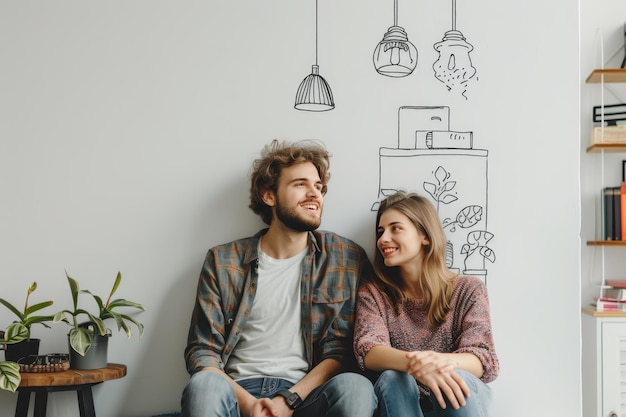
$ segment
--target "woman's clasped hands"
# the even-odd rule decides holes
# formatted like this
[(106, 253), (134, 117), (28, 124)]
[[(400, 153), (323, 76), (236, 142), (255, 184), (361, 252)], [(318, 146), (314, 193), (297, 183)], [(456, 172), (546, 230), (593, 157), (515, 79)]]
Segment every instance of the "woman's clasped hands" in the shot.
[(420, 383), (430, 389), (442, 409), (446, 408), (445, 397), (454, 409), (458, 409), (466, 403), (465, 399), (470, 396), (470, 390), (463, 378), (455, 372), (455, 365), (454, 361), (450, 360), (448, 355), (432, 351), (416, 351), (405, 354), (408, 360), (406, 372), (411, 375)]

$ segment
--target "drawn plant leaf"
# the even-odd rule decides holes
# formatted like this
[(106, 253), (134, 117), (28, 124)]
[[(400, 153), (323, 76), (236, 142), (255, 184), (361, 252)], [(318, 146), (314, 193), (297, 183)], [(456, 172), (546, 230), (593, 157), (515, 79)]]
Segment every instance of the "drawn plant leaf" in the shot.
[(438, 200), (436, 196), (436, 188), (435, 184), (427, 182), (424, 182), (423, 185), (424, 190), (436, 201)]
[(456, 185), (456, 181), (449, 181), (445, 183), (443, 188), (445, 192), (446, 191), (449, 191), (453, 189)]
[(460, 227), (465, 228), (470, 227), (478, 223), (482, 219), (482, 215), (483, 211), (481, 206), (475, 205), (471, 205), (473, 206), (468, 206), (461, 210), (457, 216), (456, 220)]
[(443, 183), (448, 179), (450, 175), (449, 174), (443, 167), (440, 166), (436, 169), (435, 173), (435, 177), (438, 181), (440, 185)]
[(490, 248), (486, 247), (481, 247), (480, 251), (479, 252), (483, 257), (487, 259), (491, 262), (495, 262), (495, 253)]
[(455, 196), (450, 194), (447, 194), (442, 197), (440, 201), (444, 203), (445, 204), (449, 204), (459, 199)]

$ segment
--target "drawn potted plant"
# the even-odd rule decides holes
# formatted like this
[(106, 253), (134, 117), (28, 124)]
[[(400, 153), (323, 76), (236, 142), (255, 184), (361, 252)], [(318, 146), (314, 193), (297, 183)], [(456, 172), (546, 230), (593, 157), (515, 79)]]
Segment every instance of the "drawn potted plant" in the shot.
[[(451, 175), (444, 167), (440, 166), (435, 170), (434, 175), (436, 182), (423, 182), (423, 189), (435, 200), (437, 213), (440, 214), (440, 204), (450, 204), (458, 200), (458, 197), (452, 193), (457, 184), (456, 181), (451, 180)], [(454, 220), (450, 218), (446, 218), (442, 220), (442, 225), (444, 229), (449, 229), (451, 233), (456, 231), (456, 226), (463, 229), (472, 227), (479, 223), (483, 217), (483, 208), (478, 205), (468, 205), (458, 212)], [(452, 268), (454, 261), (454, 254), (452, 241), (446, 241), (446, 267)]]
[[(134, 318), (125, 313), (117, 312), (121, 308), (129, 308), (144, 311), (145, 309), (141, 304), (123, 299), (112, 299), (121, 282), (122, 274), (118, 272), (112, 288), (106, 300), (99, 296), (94, 294), (87, 290), (80, 290), (78, 282), (66, 273), (73, 304), (73, 309), (59, 311), (54, 317), (54, 322), (65, 322), (71, 326), (68, 336), (68, 342), (70, 350), (70, 367), (74, 369), (94, 369), (106, 367), (108, 351), (108, 339), (111, 335), (111, 331), (106, 327), (105, 320), (114, 320), (117, 325), (118, 331), (123, 330), (129, 339), (132, 335), (131, 324), (135, 325), (139, 332), (139, 337), (143, 335), (144, 326)], [(79, 294), (90, 294), (97, 305), (97, 309), (92, 312), (79, 307)]]
[(4, 342), (3, 347), (5, 351), (5, 360), (18, 362), (22, 358), (31, 355), (37, 355), (39, 350), (40, 339), (35, 338), (31, 338), (31, 326), (34, 324), (40, 324), (47, 328), (51, 328), (46, 322), (53, 322), (54, 315), (36, 315), (34, 314), (52, 305), (54, 301), (45, 301), (33, 305), (29, 305), (30, 296), (37, 290), (37, 282), (32, 282), (28, 288), (24, 305), (23, 310), (19, 309), (7, 300), (0, 298), (0, 303), (13, 313), (18, 318), (10, 325), (11, 331), (7, 327), (7, 333), (12, 334), (23, 334), (23, 337), (18, 341), (14, 340), (11, 344)]
[(486, 245), (493, 238), (493, 234), (487, 231), (473, 231), (467, 235), (467, 243), (462, 246), (461, 253), (466, 255), (464, 262), (465, 266), (465, 271), (470, 271), (477, 272), (481, 275), (486, 274), (485, 261), (495, 262), (495, 254), (493, 250)]
[(434, 200), (436, 204), (436, 209), (439, 214), (440, 203), (449, 204), (459, 199), (452, 192), (456, 185), (456, 181), (450, 180), (451, 174), (446, 169), (440, 166), (435, 170), (434, 175), (437, 183), (425, 182), (422, 184), (424, 189)]
[[(19, 365), (16, 361), (5, 360), (0, 362), (0, 389), (7, 390), (13, 392), (17, 390), (21, 381), (21, 376), (19, 372)], [(4, 345), (10, 345), (21, 342), (26, 339), (28, 332), (26, 326), (21, 323), (12, 323), (5, 332), (0, 332)]]

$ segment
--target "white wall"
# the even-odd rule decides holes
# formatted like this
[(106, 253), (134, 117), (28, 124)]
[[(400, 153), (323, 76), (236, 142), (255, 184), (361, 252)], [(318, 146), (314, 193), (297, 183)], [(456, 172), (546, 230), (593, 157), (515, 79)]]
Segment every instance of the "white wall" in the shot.
[[(119, 269), (124, 277), (119, 295), (145, 304), (148, 310), (139, 316), (147, 328), (143, 339), (126, 340), (118, 333), (110, 341), (110, 361), (128, 364), (128, 377), (95, 387), (95, 401), (99, 417), (147, 416), (176, 409), (187, 377), (182, 357), (195, 286), (204, 254), (210, 246), (255, 232), (262, 224), (247, 208), (248, 168), (260, 148), (274, 138), (323, 140), (332, 152), (332, 173), (323, 226), (357, 240), (371, 253), (374, 215), (368, 208), (378, 195), (378, 148), (396, 145), (398, 107), (449, 105), (458, 130), (472, 130), (478, 147), (489, 150), (489, 228), (498, 260), (489, 266), (489, 287), (495, 336), (503, 372), (495, 383), (497, 416), (580, 415), (580, 339), (579, 138), (578, 5), (568, 0), (512, 2), (457, 2), (457, 24), (474, 47), (473, 60), (479, 74), (467, 100), (452, 95), (432, 76), (433, 46), (450, 27), (450, 7), (442, 3), (400, 2), (399, 21), (421, 53), (417, 71), (403, 80), (381, 77), (372, 69), (372, 51), (392, 21), (392, 2), (320, 0), (319, 65), (334, 92), (337, 109), (324, 113), (299, 112), (292, 108), (296, 89), (314, 62), (314, 2), (240, 0), (227, 2), (145, 0), (97, 2), (67, 1), (45, 2), (0, 0), (0, 235), (1, 297), (21, 302), (25, 288), (33, 280), (40, 282), (36, 300), (54, 298), (59, 308), (69, 303), (65, 269), (89, 290), (105, 293)], [(51, 330), (35, 329), (42, 340), (42, 353), (66, 351), (65, 327), (58, 325)], [(77, 415), (75, 395), (68, 393), (51, 394), (48, 407), (50, 417)], [(0, 391), (0, 417), (13, 415), (16, 395)], [(13, 318), (0, 309), (0, 327)]]

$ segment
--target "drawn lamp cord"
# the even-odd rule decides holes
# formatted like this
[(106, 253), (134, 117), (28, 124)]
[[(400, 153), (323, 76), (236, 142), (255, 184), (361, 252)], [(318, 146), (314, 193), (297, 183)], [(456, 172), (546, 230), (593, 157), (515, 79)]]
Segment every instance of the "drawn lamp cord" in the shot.
[(403, 77), (412, 73), (417, 64), (418, 56), (418, 52), (416, 48), (408, 39), (406, 31), (401, 27), (397, 26), (398, 14), (397, 0), (394, 0), (394, 25), (388, 29), (383, 38), (375, 48), (373, 58), (375, 67), (377, 72), (382, 75), (392, 77)]
[(312, 73), (305, 78), (301, 83), (296, 94), (295, 104), (294, 109), (306, 111), (314, 111), (318, 112), (332, 110), (335, 106), (331, 89), (329, 85), (323, 77), (319, 75), (318, 56), (318, 1), (316, 0), (316, 10), (315, 14), (316, 18), (315, 25), (315, 63), (312, 67)]
[(475, 75), (476, 71), (471, 62), (469, 54), (473, 49), (472, 45), (466, 42), (466, 39), (461, 32), (456, 30), (456, 0), (452, 0), (452, 30), (446, 32), (441, 42), (435, 44), (434, 48), (440, 55), (433, 65), (436, 78), (445, 84), (450, 90), (458, 85), (463, 85)]

